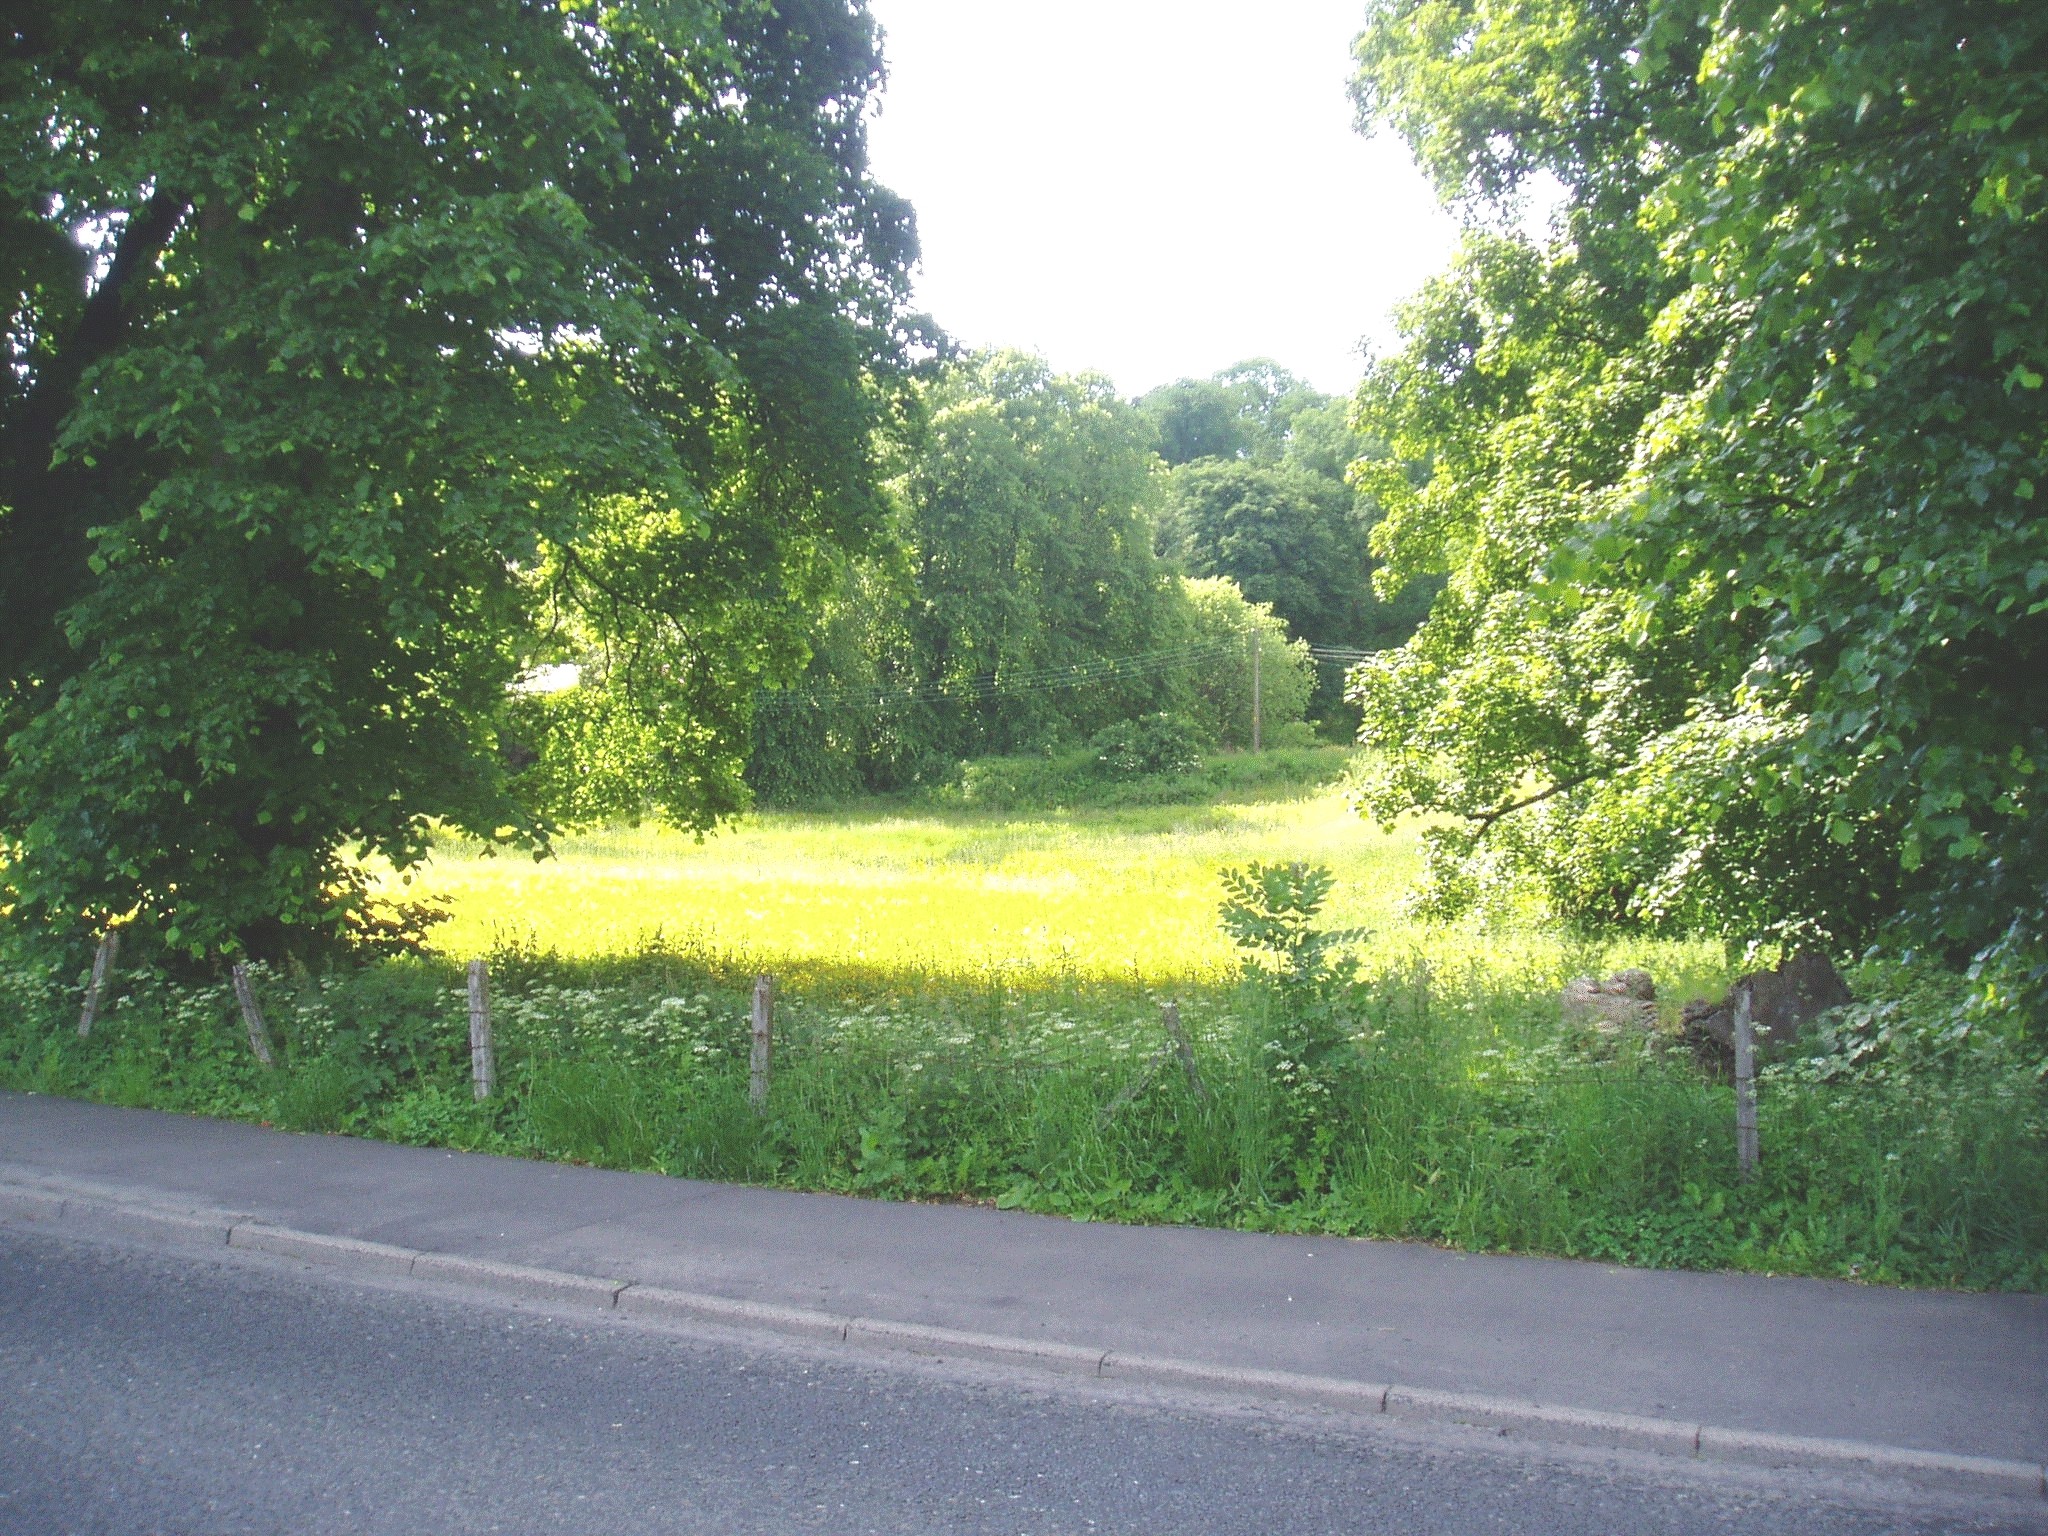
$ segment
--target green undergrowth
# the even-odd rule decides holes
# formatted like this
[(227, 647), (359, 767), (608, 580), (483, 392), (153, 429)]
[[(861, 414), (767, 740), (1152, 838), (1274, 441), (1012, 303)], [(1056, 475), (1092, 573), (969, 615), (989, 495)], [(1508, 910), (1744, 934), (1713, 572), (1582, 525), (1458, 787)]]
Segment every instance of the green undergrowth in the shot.
[(1195, 1076), (1163, 1048), (1160, 989), (1093, 978), (940, 978), (818, 970), (786, 982), (777, 1004), (773, 1079), (764, 1114), (748, 1104), (748, 975), (685, 950), (577, 960), (524, 948), (490, 958), (501, 1094), (481, 1104), (471, 1096), (462, 972), (451, 961), (401, 959), (318, 975), (255, 974), (283, 1065), (256, 1067), (227, 987), (125, 976), (89, 1041), (76, 1038), (77, 989), (15, 966), (0, 973), (0, 1083), (10, 1088), (396, 1141), (887, 1198), (977, 1201), (1086, 1219), (1385, 1237), (1659, 1266), (1789, 1272), (1911, 1285), (2048, 1289), (2048, 1140), (2040, 1064), (1942, 990), (1879, 978), (1888, 999), (1839, 1016), (1799, 1060), (1770, 1069), (1761, 1087), (1763, 1176), (1747, 1186), (1735, 1178), (1732, 1093), (1677, 1053), (1647, 1045), (1615, 1046), (1559, 1023), (1553, 975), (1393, 961), (1307, 995), (1258, 977), (1173, 988), (1192, 1046)]
[(1342, 778), (1356, 761), (1354, 748), (1314, 743), (1304, 727), (1297, 727), (1301, 742), (1254, 754), (1241, 752), (1208, 754), (1186, 771), (1118, 772), (1095, 747), (1081, 748), (1062, 753), (983, 758), (963, 763), (956, 779), (908, 797), (912, 803), (991, 812), (1188, 805), (1307, 792), (1326, 787)]

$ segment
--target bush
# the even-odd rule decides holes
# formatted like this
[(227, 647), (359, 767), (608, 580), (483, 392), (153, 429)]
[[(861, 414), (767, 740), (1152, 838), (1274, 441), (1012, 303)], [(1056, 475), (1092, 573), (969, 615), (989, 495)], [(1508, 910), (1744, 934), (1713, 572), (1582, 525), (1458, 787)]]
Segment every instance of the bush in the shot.
[[(1343, 747), (1288, 744), (1259, 754), (1232, 754), (1200, 759), (1187, 771), (1114, 778), (1100, 772), (1095, 753), (1088, 749), (1059, 755), (986, 758), (961, 764), (958, 780), (929, 792), (935, 802), (1000, 812), (1031, 810), (1158, 806), (1269, 798), (1290, 793), (1314, 793), (1342, 779), (1352, 766), (1353, 754)], [(1296, 742), (1308, 729), (1300, 726), (1289, 734)]]
[(1149, 775), (1178, 775), (1192, 773), (1202, 768), (1202, 759), (1195, 732), (1189, 722), (1163, 712), (1111, 724), (1095, 734), (1088, 743), (1098, 776), (1124, 782)]
[(1070, 805), (1087, 793), (1092, 784), (1090, 755), (1084, 751), (1056, 755), (989, 757), (960, 764), (959, 779), (935, 792), (934, 797), (942, 803), (954, 802), (994, 811)]
[(1226, 747), (1249, 746), (1252, 709), (1249, 649), (1244, 638), (1247, 631), (1257, 632), (1260, 646), (1261, 716), (1266, 737), (1277, 742), (1284, 727), (1304, 719), (1316, 680), (1315, 665), (1306, 643), (1289, 639), (1287, 629), (1269, 605), (1250, 603), (1230, 579), (1215, 578), (1183, 582), (1192, 615), (1193, 641), (1214, 646), (1219, 659), (1203, 664), (1189, 680), (1186, 712), (1201, 739)]

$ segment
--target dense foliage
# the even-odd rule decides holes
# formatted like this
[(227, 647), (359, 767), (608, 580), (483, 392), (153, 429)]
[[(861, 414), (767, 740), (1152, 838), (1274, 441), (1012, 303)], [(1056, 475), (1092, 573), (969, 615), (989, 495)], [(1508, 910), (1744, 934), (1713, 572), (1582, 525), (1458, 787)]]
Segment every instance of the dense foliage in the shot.
[(957, 756), (1034, 747), (1129, 716), (1157, 699), (1156, 678), (1084, 689), (1007, 692), (996, 710), (955, 701), (976, 680), (1029, 675), (1156, 650), (1177, 640), (1176, 585), (1153, 553), (1150, 465), (1143, 423), (1099, 375), (1058, 376), (1036, 359), (1004, 353), (949, 372), (931, 392), (929, 431), (902, 484), (905, 541), (914, 573), (914, 597), (905, 615), (907, 676), (942, 695), (930, 706), (947, 747)]
[(1096, 774), (1113, 780), (1132, 781), (1150, 776), (1191, 774), (1202, 768), (1201, 744), (1192, 726), (1183, 718), (1164, 711), (1106, 725), (1089, 740), (1088, 747)]
[[(1361, 118), (1397, 130), (1474, 225), (1459, 262), (1407, 309), (1403, 348), (1375, 365), (1360, 396), (1359, 426), (1389, 442), (1395, 458), (1360, 471), (1388, 514), (1375, 535), (1385, 586), (1440, 573), (1449, 589), (1418, 638), (1359, 677), (1366, 737), (1387, 755), (1368, 802), (1383, 817), (1417, 808), (1457, 818), (1438, 841), (1439, 898), (1454, 907), (1480, 893), (1490, 861), (1535, 875), (1569, 915), (1754, 938), (1809, 934), (1845, 947), (1884, 933), (1988, 964), (1996, 985), (2041, 985), (2048, 866), (2041, 774), (2048, 771), (2048, 528), (2036, 509), (2048, 452), (2048, 12), (2016, 0), (1692, 5), (1557, 0), (1382, 0), (1358, 43)], [(1547, 240), (1516, 234), (1516, 208), (1547, 186), (1558, 202)]]
[(1175, 704), (1193, 723), (1200, 740), (1230, 749), (1249, 748), (1253, 709), (1252, 670), (1248, 663), (1250, 636), (1257, 636), (1263, 743), (1270, 745), (1285, 742), (1290, 728), (1301, 731), (1317, 682), (1317, 670), (1306, 642), (1289, 638), (1288, 627), (1271, 604), (1253, 602), (1229, 578), (1188, 578), (1180, 584), (1188, 609), (1191, 643), (1212, 660), (1188, 670)]
[[(0, 37), (0, 263), (8, 354), (0, 395), (0, 899), (70, 934), (126, 916), (192, 955), (316, 948), (360, 901), (362, 855), (416, 861), (431, 818), (512, 843), (543, 840), (551, 814), (649, 808), (700, 825), (739, 804), (747, 706), (756, 684), (791, 670), (835, 550), (866, 541), (881, 520), (872, 457), (914, 244), (907, 207), (866, 178), (863, 107), (880, 82), (874, 28), (856, 0), (422, 6), (266, 0), (250, 6), (105, 4), (14, 9)], [(566, 656), (587, 664), (575, 706), (548, 711), (507, 696), (525, 666)]]
[(1182, 379), (1147, 392), (1135, 402), (1153, 430), (1156, 449), (1165, 465), (1176, 466), (1204, 459), (1276, 462), (1284, 455), (1301, 414), (1326, 410), (1330, 399), (1270, 359), (1252, 359), (1231, 366), (1206, 379)]
[(1371, 591), (1367, 526), (1355, 515), (1352, 491), (1340, 481), (1289, 466), (1199, 458), (1172, 473), (1166, 536), (1193, 576), (1230, 578), (1253, 601), (1270, 604), (1299, 638), (1321, 645), (1359, 646), (1376, 627), (1380, 607)]
[(1300, 719), (1306, 693), (1292, 686), (1303, 661), (1272, 618), (1226, 582), (1199, 598), (1155, 552), (1160, 485), (1149, 422), (1097, 375), (1059, 376), (1034, 357), (1007, 353), (966, 358), (938, 369), (919, 386), (920, 431), (890, 489), (896, 504), (890, 548), (851, 565), (818, 624), (812, 666), (800, 686), (762, 701), (750, 779), (771, 801), (816, 800), (853, 791), (948, 783), (969, 758), (1072, 749), (1105, 727), (1166, 710), (1185, 716), (1205, 744), (1242, 742), (1249, 732), (1250, 631), (1264, 631), (1275, 674), (1267, 719), (1277, 724)]
[[(1228, 578), (1255, 602), (1269, 605), (1298, 641), (1355, 653), (1399, 645), (1415, 631), (1435, 592), (1434, 580), (1412, 582), (1389, 602), (1374, 591), (1370, 532), (1380, 515), (1377, 499), (1353, 486), (1353, 462), (1384, 456), (1380, 446), (1351, 429), (1345, 403), (1322, 394), (1275, 364), (1262, 360), (1238, 364), (1207, 379), (1185, 379), (1143, 395), (1136, 404), (1154, 427), (1156, 449), (1169, 469), (1164, 481), (1159, 527), (1160, 551), (1192, 576)], [(1343, 663), (1334, 656), (1319, 666), (1309, 711), (1327, 726), (1347, 734), (1358, 722), (1342, 702)]]

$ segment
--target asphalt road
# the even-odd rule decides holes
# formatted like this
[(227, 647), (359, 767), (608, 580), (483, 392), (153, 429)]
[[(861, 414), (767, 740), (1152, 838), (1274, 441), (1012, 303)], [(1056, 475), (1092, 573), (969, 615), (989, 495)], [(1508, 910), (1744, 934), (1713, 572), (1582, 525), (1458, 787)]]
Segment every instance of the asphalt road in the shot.
[(337, 1532), (448, 1536), (471, 1532), (966, 1533), (1403, 1533), (1644, 1533), (1875, 1533), (2040, 1531), (2028, 1513), (1873, 1507), (1852, 1490), (1547, 1454), (1372, 1432), (899, 1368), (546, 1317), (405, 1284), (388, 1289), (259, 1260), (114, 1247), (0, 1227), (0, 1534)]
[(2048, 1297), (1946, 1293), (1768, 1275), (1658, 1271), (1582, 1261), (1451, 1251), (1426, 1244), (1095, 1222), (968, 1206), (860, 1199), (274, 1130), (192, 1117), (0, 1091), (0, 1179), (77, 1181), (146, 1207), (219, 1211), (286, 1229), (874, 1320), (946, 1328), (1101, 1352), (1482, 1396), (1706, 1426), (2041, 1464), (2048, 1451)]

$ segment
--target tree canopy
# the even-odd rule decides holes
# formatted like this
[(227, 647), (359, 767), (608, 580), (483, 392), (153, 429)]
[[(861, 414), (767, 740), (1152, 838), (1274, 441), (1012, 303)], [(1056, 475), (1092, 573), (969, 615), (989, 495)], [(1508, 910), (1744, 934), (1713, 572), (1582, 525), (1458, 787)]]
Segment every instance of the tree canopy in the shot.
[(1329, 398), (1271, 359), (1249, 359), (1203, 379), (1182, 379), (1153, 389), (1137, 400), (1138, 411), (1153, 425), (1156, 451), (1169, 467), (1204, 458), (1276, 461), (1284, 455), (1295, 418), (1302, 412), (1328, 406)]
[(1250, 645), (1259, 646), (1260, 680), (1259, 712), (1267, 742), (1281, 739), (1281, 731), (1304, 718), (1319, 679), (1307, 642), (1292, 638), (1269, 604), (1251, 601), (1234, 582), (1222, 577), (1186, 578), (1181, 584), (1190, 613), (1192, 641), (1208, 646), (1207, 660), (1187, 673), (1174, 705), (1189, 719), (1200, 739), (1227, 748), (1248, 749), (1252, 735), (1253, 696)]
[(1315, 644), (1355, 646), (1371, 624), (1376, 603), (1371, 592), (1367, 526), (1355, 514), (1353, 493), (1341, 482), (1287, 465), (1263, 465), (1240, 461), (1199, 459), (1177, 468), (1169, 478), (1165, 539), (1195, 577), (1227, 576), (1254, 602), (1269, 604), (1299, 637)]
[[(929, 434), (902, 485), (917, 591), (907, 625), (916, 676), (940, 685), (1144, 652), (1172, 639), (1173, 584), (1153, 558), (1150, 464), (1144, 425), (1104, 377), (1057, 375), (1036, 359), (1005, 352), (949, 372), (932, 391)], [(1071, 730), (1089, 732), (1142, 702), (1113, 688), (1062, 700), (1030, 695), (993, 720), (984, 712), (961, 717), (960, 751), (1039, 747)]]
[(962, 758), (1070, 744), (1112, 721), (1158, 709), (1172, 695), (1172, 679), (1157, 670), (1098, 676), (1082, 689), (1010, 684), (1178, 646), (1186, 639), (1187, 612), (1173, 573), (1154, 556), (1156, 484), (1148, 423), (1100, 375), (1058, 375), (1036, 357), (1010, 352), (969, 356), (936, 371), (919, 387), (920, 433), (890, 487), (896, 503), (891, 549), (856, 565), (821, 623), (817, 656), (803, 687), (766, 703), (755, 778), (778, 794), (813, 793), (836, 776), (817, 760), (821, 733), (855, 754), (871, 787), (890, 787), (953, 771)]
[[(1435, 581), (1414, 582), (1392, 602), (1375, 594), (1369, 535), (1380, 514), (1376, 498), (1352, 485), (1353, 462), (1384, 456), (1383, 447), (1352, 429), (1347, 402), (1327, 397), (1270, 361), (1251, 360), (1221, 371), (1207, 380), (1184, 380), (1140, 398), (1138, 408), (1154, 423), (1159, 454), (1168, 464), (1160, 521), (1161, 551), (1195, 577), (1228, 577), (1254, 602), (1269, 605), (1296, 637), (1315, 645), (1369, 650), (1399, 644), (1412, 633), (1434, 594)], [(1317, 677), (1316, 706), (1318, 714), (1342, 713), (1342, 668), (1331, 664)]]
[[(881, 79), (874, 29), (857, 0), (651, 0), (626, 4), (110, 3), (20, 11), (0, 35), (8, 365), (0, 383), (0, 897), (65, 929), (131, 917), (192, 954), (295, 949), (332, 935), (362, 898), (362, 858), (414, 863), (435, 820), (505, 842), (539, 842), (557, 809), (655, 808), (689, 825), (738, 805), (748, 703), (758, 682), (791, 672), (836, 551), (863, 545), (883, 522), (872, 447), (904, 346), (910, 212), (866, 175), (863, 108)], [(588, 682), (573, 710), (525, 710), (507, 686), (535, 661), (581, 659)]]
[[(1473, 226), (1458, 264), (1407, 308), (1402, 347), (1373, 366), (1359, 399), (1359, 426), (1386, 439), (1394, 457), (1360, 471), (1388, 514), (1375, 536), (1386, 586), (1441, 572), (1449, 587), (1414, 643), (1362, 672), (1365, 737), (1385, 754), (1372, 808), (1449, 812), (1456, 822), (1435, 840), (1439, 897), (1457, 906), (1500, 864), (1534, 875), (1566, 911), (1593, 919), (1708, 929), (1746, 940), (1812, 935), (1845, 947), (1886, 933), (2040, 983), (2048, 869), (2041, 775), (2048, 770), (2048, 522), (2040, 518), (2048, 347), (2048, 12), (2003, 1), (1696, 6), (1575, 0), (1381, 0), (1358, 44), (1361, 119), (1399, 131)], [(1514, 207), (1540, 175), (1561, 189), (1561, 210), (1547, 243), (1514, 235)]]

